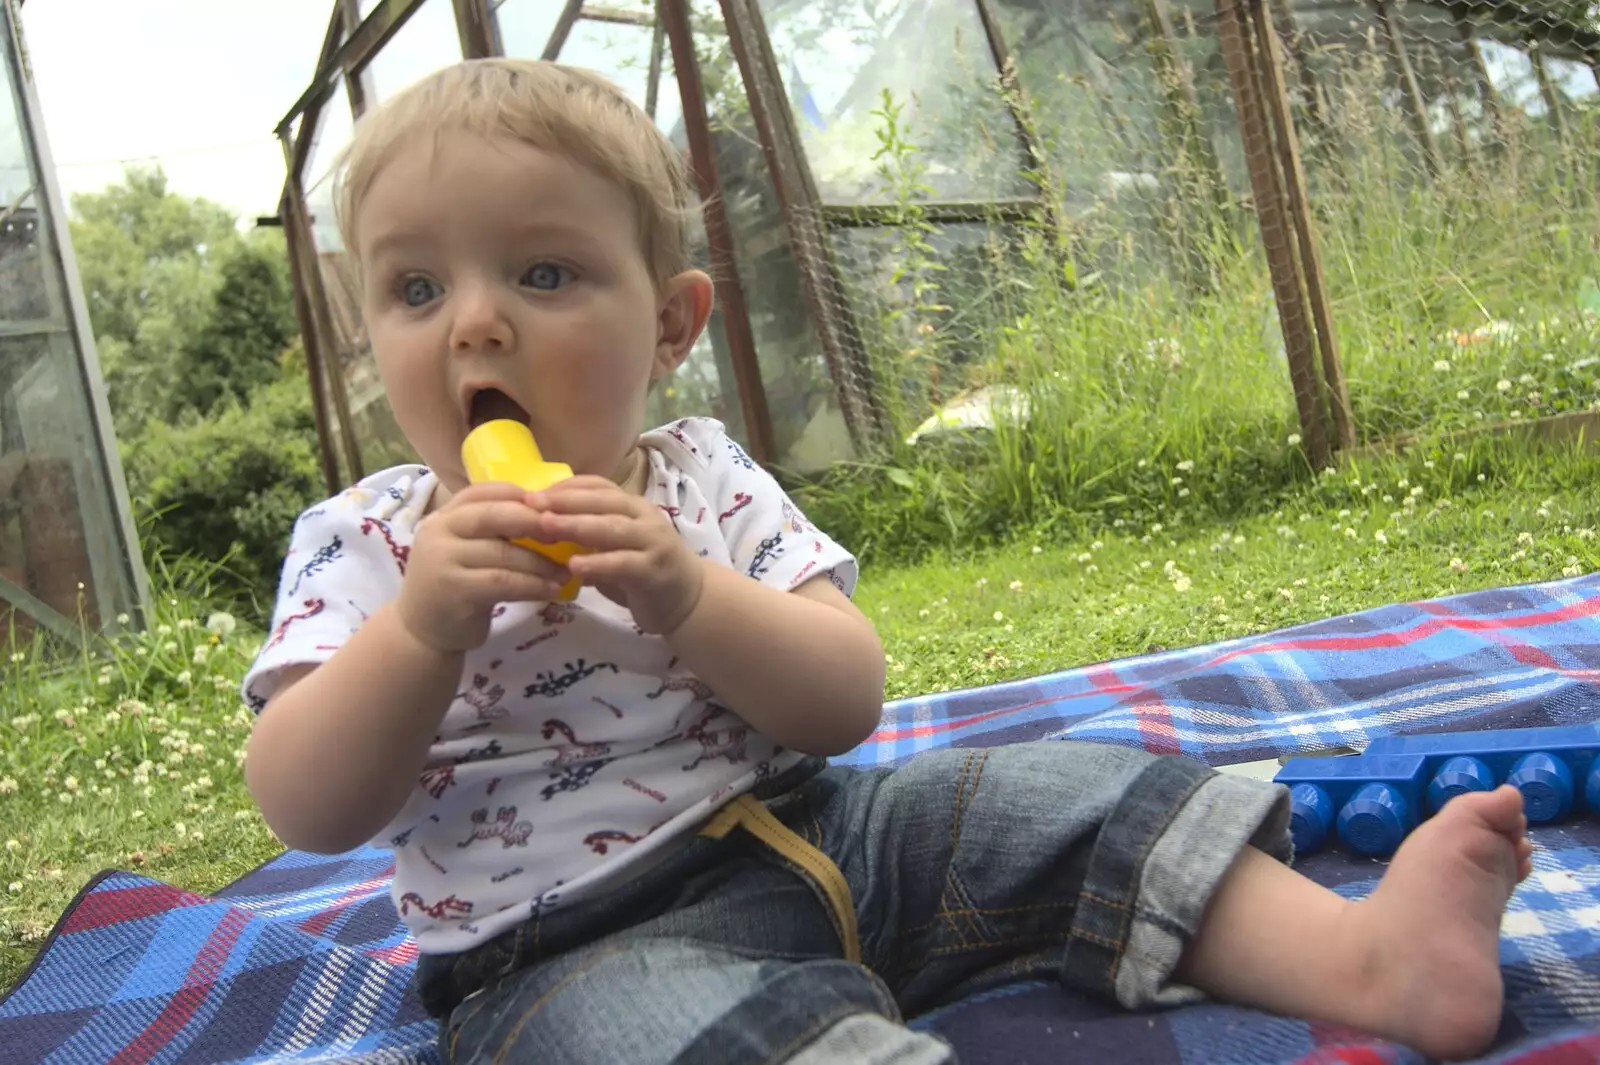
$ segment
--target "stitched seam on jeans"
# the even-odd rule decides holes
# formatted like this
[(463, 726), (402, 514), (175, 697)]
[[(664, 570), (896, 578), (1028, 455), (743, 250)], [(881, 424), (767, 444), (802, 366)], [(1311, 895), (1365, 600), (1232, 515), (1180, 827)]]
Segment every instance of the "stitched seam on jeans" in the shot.
[(962, 760), (955, 784), (953, 799), (952, 820), (950, 836), (951, 860), (953, 862), (959, 836), (961, 817), (963, 807), (962, 796), (967, 775), (970, 769), (974, 754), (968, 750)]
[[(962, 946), (969, 946), (975, 939), (981, 944), (985, 938), (972, 915), (978, 910), (970, 902), (952, 867), (946, 870), (946, 888), (940, 899), (940, 908), (937, 919), (942, 919), (946, 931), (958, 937)], [(953, 910), (949, 905), (949, 901), (956, 897), (963, 905)], [(958, 916), (966, 917), (964, 929), (954, 920)]]
[(464, 1028), (480, 1014), (489, 1001), (489, 993), (488, 989), (483, 989), (481, 998), (470, 1013), (457, 1024), (451, 1035), (449, 1046), (449, 1060), (454, 1061), (456, 1054), (456, 1045)]
[(1114, 910), (1121, 912), (1132, 912), (1132, 907), (1127, 903), (1105, 898), (1098, 894), (1084, 890), (1080, 895), (1081, 898), (1088, 899)]
[(951, 910), (947, 908), (941, 910), (938, 917), (906, 930), (905, 935), (915, 935), (925, 932), (934, 927), (945, 915), (963, 915), (969, 912), (983, 917), (1012, 915), (1046, 910), (1067, 909), (1076, 907), (1076, 902), (1071, 899), (1014, 907), (992, 908), (975, 907)]
[[(928, 951), (925, 956), (930, 957), (947, 954), (966, 953), (976, 950), (995, 948), (1027, 943), (1048, 942), (1065, 942), (1073, 933), (1061, 932), (1042, 935), (1030, 935), (986, 942), (970, 947), (951, 947), (935, 948)], [(1092, 938), (1090, 935), (1083, 938)]]
[(529, 1020), (557, 993), (611, 956), (621, 953), (629, 947), (628, 943), (618, 943), (604, 950), (598, 951), (580, 966), (565, 976), (537, 999), (523, 1012), (496, 1052), (492, 1065), (504, 1065), (507, 1052)]
[[(1145, 844), (1141, 849), (1134, 867), (1135, 875), (1132, 882), (1126, 885), (1132, 896), (1132, 902), (1118, 906), (1105, 900), (1096, 900), (1123, 911), (1123, 916), (1117, 942), (1113, 948), (1114, 953), (1106, 973), (1107, 984), (1114, 988), (1116, 973), (1122, 959), (1125, 955), (1134, 917), (1134, 906), (1139, 895), (1139, 885), (1151, 854), (1157, 844), (1170, 829), (1174, 819), (1208, 780), (1216, 778), (1212, 776), (1197, 775), (1190, 783), (1176, 802), (1169, 806), (1165, 820), (1159, 831), (1151, 833)], [(1085, 935), (1092, 941), (1093, 935)]]

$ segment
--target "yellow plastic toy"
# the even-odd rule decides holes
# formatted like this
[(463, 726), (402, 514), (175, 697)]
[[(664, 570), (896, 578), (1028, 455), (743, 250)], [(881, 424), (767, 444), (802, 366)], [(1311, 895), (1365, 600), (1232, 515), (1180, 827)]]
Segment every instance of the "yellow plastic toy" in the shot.
[[(462, 460), (471, 483), (500, 482), (512, 483), (531, 492), (541, 491), (574, 475), (568, 464), (545, 461), (528, 426), (509, 418), (484, 422), (470, 432), (462, 444)], [(562, 565), (583, 549), (571, 543), (544, 544), (527, 538), (512, 541), (520, 546), (533, 550)], [(581, 581), (574, 576), (559, 592), (558, 601), (572, 601), (581, 586)]]

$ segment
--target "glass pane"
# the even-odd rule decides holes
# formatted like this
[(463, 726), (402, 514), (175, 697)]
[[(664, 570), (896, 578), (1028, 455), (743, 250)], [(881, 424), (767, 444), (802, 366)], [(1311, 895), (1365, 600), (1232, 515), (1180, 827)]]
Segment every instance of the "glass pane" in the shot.
[(313, 136), (314, 140), (307, 158), (303, 178), (308, 187), (322, 181), (327, 175), (334, 162), (346, 146), (353, 131), (353, 114), (343, 79), (340, 77), (321, 108)]
[(22, 126), (11, 96), (9, 79), (0, 80), (0, 220), (0, 305), (0, 320), (44, 319), (50, 316), (50, 300), (46, 282), (46, 260), (40, 246), (38, 197), (31, 155), (25, 146)]
[(1600, 91), (1595, 70), (1587, 65), (1573, 60), (1547, 57), (1545, 63), (1548, 74), (1555, 88), (1569, 101), (1580, 101), (1596, 95)]
[[(749, 444), (721, 308), (714, 304), (712, 316), (684, 362), (671, 376), (657, 383), (647, 401), (647, 422), (653, 427), (687, 416), (710, 416), (723, 422), (730, 435), (748, 448)], [(710, 261), (704, 226), (696, 225), (690, 236), (689, 260), (703, 267)]]
[(495, 12), (504, 51), (510, 57), (540, 58), (564, 7), (562, 0), (502, 0)]
[(372, 74), (373, 96), (368, 102), (370, 106), (391, 96), (427, 74), (461, 60), (460, 42), (451, 0), (425, 0), (394, 36), (389, 40), (366, 68)]
[[(1024, 197), (1031, 193), (1014, 122), (995, 88), (997, 69), (972, 0), (902, 0), (866, 6), (854, 0), (761, 0), (760, 4), (805, 149), (822, 198), (831, 204), (891, 203), (901, 198), (966, 201)], [(887, 91), (899, 113), (892, 132), (884, 97)]]
[(307, 193), (307, 208), (312, 217), (312, 235), (322, 287), (327, 303), (327, 335), (320, 336), (328, 374), (339, 374), (349, 406), (350, 417), (366, 474), (397, 463), (416, 461), (395, 423), (383, 393), (362, 318), (359, 288), (348, 255), (341, 241), (333, 215), (332, 189), (337, 177), (337, 171)]
[(1011, 323), (995, 263), (1016, 258), (1019, 252), (1017, 234), (1005, 224), (960, 223), (942, 225), (917, 239), (927, 244), (921, 260), (927, 267), (919, 272), (903, 235), (891, 226), (867, 226), (835, 229), (832, 235), (843, 279), (876, 383), (876, 392), (892, 426), (902, 437), (956, 395), (982, 384), (994, 364), (983, 364), (995, 347), (993, 341)]
[(382, 0), (360, 0), (358, 7), (360, 18), (364, 20), (374, 9), (378, 7)]
[(51, 318), (51, 302), (46, 283), (46, 261), (41, 245), (39, 212), (30, 192), (25, 206), (0, 206), (0, 215), (8, 215), (0, 226), (0, 321), (46, 320)]
[(107, 472), (75, 334), (68, 325), (55, 225), (44, 190), (39, 186), (35, 151), (27, 131), (40, 129), (20, 91), (9, 14), (0, 9), (0, 167), (0, 350), (0, 633), (13, 623), (26, 634), (40, 621), (73, 632), (80, 623), (93, 628), (136, 605), (133, 565)]
[[(649, 62), (653, 33), (653, 27), (601, 22), (583, 19), (575, 25), (559, 57), (561, 62), (593, 70), (611, 79), (640, 107), (646, 106), (649, 78)], [(681, 119), (681, 104), (670, 60), (670, 48), (663, 42), (663, 69), (658, 86), (656, 121), (661, 128), (672, 130)]]
[[(654, 30), (652, 25), (603, 22), (581, 18), (574, 26), (558, 58), (561, 62), (594, 70), (615, 81), (641, 108), (648, 102), (649, 60)], [(506, 55), (533, 58), (541, 56), (563, 6), (558, 0), (507, 0), (497, 11)], [(681, 103), (672, 67), (670, 47), (663, 40), (663, 64), (657, 91), (656, 122), (663, 130), (675, 130), (681, 121)], [(652, 16), (652, 5), (644, 0), (632, 0), (627, 4), (610, 4), (607, 8)]]
[[(41, 604), (76, 628), (81, 604), (86, 626), (98, 628), (108, 615), (127, 608), (134, 602), (112, 516), (111, 495), (96, 459), (100, 452), (93, 431), (89, 405), (83, 391), (72, 334), (66, 332), (0, 337), (0, 629), (13, 621), (27, 631)], [(5, 601), (18, 610), (11, 615)]]

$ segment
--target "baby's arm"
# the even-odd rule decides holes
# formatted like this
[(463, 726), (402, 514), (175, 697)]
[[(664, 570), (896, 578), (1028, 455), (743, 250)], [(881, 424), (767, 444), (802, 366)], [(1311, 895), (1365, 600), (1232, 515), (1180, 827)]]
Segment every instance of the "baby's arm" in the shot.
[(508, 540), (530, 535), (534, 516), (517, 487), (497, 484), (468, 487), (419, 523), (396, 599), (377, 608), (320, 666), (286, 670), (260, 715), (247, 750), (245, 778), (270, 827), (291, 847), (328, 853), (344, 851), (370, 839), (402, 809), (425, 764), (428, 749), (460, 683), (465, 652), (482, 644), (488, 635), (491, 609), (500, 601), (552, 599), (567, 575), (544, 557), (512, 545)]
[(881, 642), (871, 622), (825, 577), (814, 578), (789, 593), (761, 583), (737, 571), (700, 560), (704, 581), (696, 607), (666, 639), (686, 665), (716, 692), (718, 699), (775, 742), (798, 751), (824, 755), (843, 753), (865, 739), (879, 722), (883, 701), (885, 666)]
[(415, 784), (440, 721), (451, 702), (461, 674), (463, 653), (436, 651), (411, 635), (392, 604), (379, 608), (327, 663), (288, 674), (262, 713), (249, 741), (245, 770), (246, 783), (272, 830), (291, 848), (323, 853), (340, 853), (367, 841), (401, 809)]

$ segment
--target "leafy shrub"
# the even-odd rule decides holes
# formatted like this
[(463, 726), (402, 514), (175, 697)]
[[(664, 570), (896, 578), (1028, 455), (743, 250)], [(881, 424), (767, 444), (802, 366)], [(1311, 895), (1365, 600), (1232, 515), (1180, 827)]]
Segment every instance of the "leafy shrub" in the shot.
[(148, 548), (170, 555), (228, 561), (227, 570), (235, 579), (231, 588), (219, 573), (218, 592), (257, 610), (270, 606), (291, 524), (302, 510), (326, 494), (318, 459), (313, 417), (304, 381), (297, 375), (287, 375), (254, 391), (247, 407), (231, 399), (222, 401), (207, 418), (190, 412), (175, 425), (152, 421), (140, 437), (125, 444), (123, 458)]

